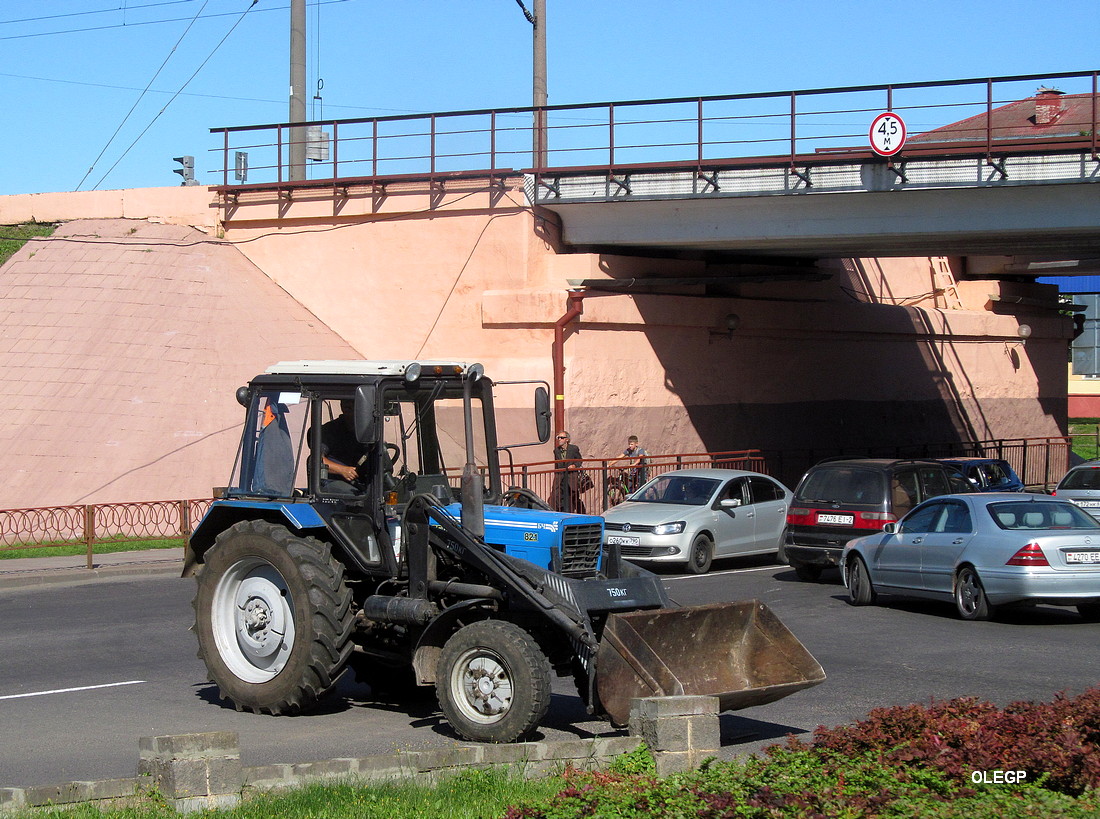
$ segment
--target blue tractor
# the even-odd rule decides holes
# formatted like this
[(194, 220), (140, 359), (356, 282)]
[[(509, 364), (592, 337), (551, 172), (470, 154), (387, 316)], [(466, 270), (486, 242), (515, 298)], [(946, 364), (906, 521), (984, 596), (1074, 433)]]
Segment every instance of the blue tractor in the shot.
[[(769, 701), (823, 680), (820, 667), (795, 638), (757, 601), (693, 608), (672, 608), (659, 578), (620, 559), (614, 547), (605, 547), (601, 517), (552, 511), (527, 489), (502, 487), (493, 386), (478, 364), (437, 361), (303, 361), (275, 364), (236, 393), (247, 414), (230, 485), (222, 489), (189, 541), (184, 574), (196, 576), (195, 626), (201, 657), (222, 695), (239, 709), (287, 715), (307, 710), (328, 694), (348, 667), (375, 690), (399, 694), (434, 685), (442, 712), (458, 735), (476, 741), (509, 742), (532, 733), (550, 706), (550, 674), (572, 675), (590, 712), (625, 725), (632, 697), (692, 693), (715, 694), (729, 708)], [(547, 390), (536, 382), (508, 382), (509, 389), (534, 389), (535, 417), (509, 413), (510, 428), (535, 427), (531, 445), (548, 441), (550, 417)], [(770, 657), (745, 656), (747, 644), (759, 645)], [(747, 633), (767, 633), (767, 640), (745, 641)], [(780, 651), (784, 673), (768, 659)]]

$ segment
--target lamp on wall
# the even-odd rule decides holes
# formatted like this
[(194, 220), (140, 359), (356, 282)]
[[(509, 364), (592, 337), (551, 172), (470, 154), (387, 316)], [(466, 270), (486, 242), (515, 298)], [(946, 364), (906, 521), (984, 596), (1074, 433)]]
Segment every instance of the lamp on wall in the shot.
[(720, 322), (718, 328), (709, 330), (709, 335), (713, 337), (717, 336), (732, 339), (734, 332), (739, 328), (741, 319), (737, 313), (730, 313), (725, 316), (724, 320)]
[(1025, 346), (1028, 339), (1032, 334), (1032, 329), (1029, 324), (1023, 323), (1018, 326), (1017, 331), (1018, 342), (1013, 343), (1007, 340), (1004, 342), (1006, 354), (1010, 357), (1012, 365), (1015, 370), (1019, 369), (1021, 365), (1021, 360), (1020, 353), (1017, 347), (1021, 348)]
[(1018, 324), (1017, 333), (1018, 341), (1014, 342), (1007, 340), (1004, 341), (1006, 353), (1013, 353), (1015, 346), (1023, 347), (1032, 334), (1032, 328), (1027, 323)]

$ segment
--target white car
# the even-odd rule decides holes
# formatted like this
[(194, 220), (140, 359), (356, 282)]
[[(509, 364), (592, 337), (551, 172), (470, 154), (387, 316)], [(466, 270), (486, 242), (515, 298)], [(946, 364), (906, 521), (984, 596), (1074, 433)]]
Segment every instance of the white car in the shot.
[(777, 551), (782, 541), (792, 492), (775, 479), (759, 473), (730, 469), (681, 469), (659, 475), (642, 486), (622, 503), (605, 512), (605, 542), (608, 547), (618, 547), (623, 557), (635, 562), (656, 562), (685, 563), (689, 572), (697, 574), (707, 573), (715, 557), (765, 554)]

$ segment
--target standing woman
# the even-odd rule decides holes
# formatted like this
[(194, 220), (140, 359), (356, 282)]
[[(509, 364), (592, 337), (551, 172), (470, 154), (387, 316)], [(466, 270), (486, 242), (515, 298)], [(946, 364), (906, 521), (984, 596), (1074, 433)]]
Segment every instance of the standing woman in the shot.
[(582, 511), (577, 508), (580, 501), (577, 483), (577, 471), (580, 466), (581, 454), (578, 447), (570, 443), (569, 432), (561, 431), (556, 435), (554, 452), (555, 464), (555, 472), (550, 501), (551, 505), (556, 511), (567, 512)]

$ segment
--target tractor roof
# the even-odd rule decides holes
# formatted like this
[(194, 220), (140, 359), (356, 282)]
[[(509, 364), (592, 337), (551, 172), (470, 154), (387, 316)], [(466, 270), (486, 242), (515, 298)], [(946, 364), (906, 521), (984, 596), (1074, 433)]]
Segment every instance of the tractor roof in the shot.
[(305, 360), (279, 362), (265, 369), (267, 374), (352, 375), (362, 376), (371, 375), (394, 376), (405, 375), (411, 365), (416, 364), (423, 375), (463, 375), (467, 373), (471, 365), (465, 362), (428, 360), (421, 361), (405, 360), (387, 360), (377, 361), (355, 360)]

